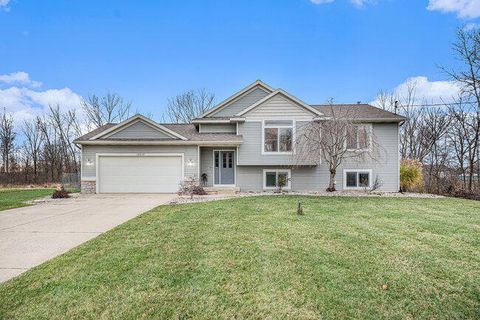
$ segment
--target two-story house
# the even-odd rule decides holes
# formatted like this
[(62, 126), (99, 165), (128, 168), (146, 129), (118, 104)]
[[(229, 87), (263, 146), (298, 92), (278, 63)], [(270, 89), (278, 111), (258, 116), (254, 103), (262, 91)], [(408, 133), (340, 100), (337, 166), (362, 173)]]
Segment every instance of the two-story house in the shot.
[[(328, 187), (329, 173), (327, 164), (311, 164), (299, 165), (293, 162), (297, 129), (304, 123), (328, 118), (331, 105), (310, 105), (280, 89), (275, 89), (260, 81), (256, 81), (219, 104), (189, 124), (161, 124), (138, 114), (118, 124), (107, 124), (75, 140), (81, 147), (81, 177), (82, 193), (172, 193), (177, 191), (182, 180), (194, 177), (209, 187), (234, 188), (241, 191), (268, 191), (276, 188), (279, 177), (285, 177), (288, 182), (285, 189), (296, 191), (323, 191)], [(375, 179), (382, 181), (381, 191), (399, 191), (399, 127), (406, 118), (365, 104), (333, 105), (346, 111), (354, 107), (355, 123), (369, 128), (368, 132), (374, 133), (383, 151), (380, 159), (357, 161), (346, 160), (337, 171), (337, 189), (342, 190), (370, 188)]]

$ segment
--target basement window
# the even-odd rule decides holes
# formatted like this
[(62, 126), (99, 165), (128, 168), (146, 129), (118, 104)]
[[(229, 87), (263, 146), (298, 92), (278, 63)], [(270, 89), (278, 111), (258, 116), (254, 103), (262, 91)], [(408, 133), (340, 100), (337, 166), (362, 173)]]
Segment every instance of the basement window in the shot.
[(344, 189), (349, 189), (370, 188), (371, 184), (371, 179), (372, 171), (369, 169), (365, 170), (344, 170)]

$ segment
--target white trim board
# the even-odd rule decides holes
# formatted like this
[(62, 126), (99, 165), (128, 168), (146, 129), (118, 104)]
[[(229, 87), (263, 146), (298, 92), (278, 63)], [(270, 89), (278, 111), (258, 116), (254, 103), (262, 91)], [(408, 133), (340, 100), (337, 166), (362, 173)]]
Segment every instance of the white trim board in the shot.
[(276, 172), (276, 176), (278, 176), (278, 173), (281, 172), (286, 172), (288, 173), (287, 184), (288, 185), (283, 188), (285, 190), (291, 190), (291, 184), (292, 180), (291, 169), (285, 169), (274, 168), (270, 169), (263, 169), (262, 174), (262, 178), (263, 182), (262, 186), (263, 190), (275, 190), (279, 187), (267, 187), (266, 184), (266, 172)]
[(184, 181), (185, 177), (185, 168), (184, 153), (97, 153), (95, 163), (96, 167), (95, 168), (95, 172), (96, 182), (95, 191), (98, 195), (99, 191), (100, 180), (99, 177), (99, 158), (102, 157), (163, 157), (161, 156), (168, 157), (181, 157), (182, 166), (181, 169), (181, 177)]
[[(287, 121), (292, 121), (292, 126), (267, 126), (267, 128), (271, 127), (272, 128), (292, 128), (292, 151), (276, 151), (278, 152), (272, 151), (265, 151), (265, 121), (274, 121), (277, 119), (263, 119), (265, 120), (261, 120), (262, 125), (261, 130), (261, 155), (291, 155), (295, 154), (296, 124), (296, 120), (289, 120)], [(281, 119), (281, 121), (285, 121), (285, 119)], [(280, 140), (276, 143), (279, 144)]]
[(107, 136), (107, 137), (114, 133), (118, 131), (123, 127), (129, 127), (127, 126), (134, 123), (137, 121), (142, 121), (149, 125), (153, 128), (158, 130), (172, 137), (177, 138), (183, 140), (189, 140), (181, 135), (163, 126), (144, 116), (139, 114), (137, 114), (124, 121), (123, 121), (112, 127), (90, 138), (89, 140), (95, 140), (102, 137)]
[(239, 99), (246, 94), (250, 92), (259, 87), (263, 90), (268, 93), (270, 93), (274, 91), (274, 89), (266, 84), (260, 80), (257, 80), (226, 99), (213, 108), (209, 110), (200, 116), (199, 118), (203, 118), (213, 113), (218, 111), (222, 108), (229, 104), (234, 102)]
[(243, 116), (250, 111), (256, 108), (274, 97), (278, 95), (281, 95), (290, 100), (301, 107), (305, 108), (307, 110), (315, 115), (319, 116), (323, 116), (323, 113), (322, 113), (304, 102), (292, 95), (281, 89), (278, 89), (273, 92), (262, 99), (253, 104), (249, 107), (241, 111), (241, 112), (235, 115), (239, 117)]
[[(237, 179), (237, 160), (236, 155), (238, 154), (235, 149), (212, 149), (212, 186), (215, 187), (236, 187)], [(234, 178), (234, 184), (215, 184), (215, 153), (216, 151), (223, 152), (223, 151), (230, 152), (234, 152), (233, 160)], [(221, 173), (219, 179), (220, 182), (221, 177)]]
[[(372, 186), (373, 174), (373, 170), (371, 169), (356, 169), (352, 168), (354, 169), (343, 169), (343, 190), (362, 190), (366, 188), (371, 188)], [(358, 173), (369, 173), (369, 186), (367, 187), (347, 187), (347, 179), (346, 177), (348, 172), (356, 172), (357, 174), (357, 185), (358, 183)]]

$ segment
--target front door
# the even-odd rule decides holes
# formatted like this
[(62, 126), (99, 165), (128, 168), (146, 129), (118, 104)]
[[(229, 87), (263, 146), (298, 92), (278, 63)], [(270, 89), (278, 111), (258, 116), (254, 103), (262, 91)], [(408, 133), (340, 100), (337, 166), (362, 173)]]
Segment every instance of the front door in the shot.
[(214, 185), (235, 185), (235, 167), (234, 169), (235, 164), (234, 151), (214, 151)]

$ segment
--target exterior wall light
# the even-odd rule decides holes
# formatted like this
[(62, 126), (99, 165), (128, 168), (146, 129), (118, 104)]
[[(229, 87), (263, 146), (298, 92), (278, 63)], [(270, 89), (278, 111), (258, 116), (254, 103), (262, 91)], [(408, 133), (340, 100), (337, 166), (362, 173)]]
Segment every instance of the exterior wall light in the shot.
[(187, 162), (187, 166), (191, 167), (194, 166), (195, 166), (195, 162), (191, 159), (190, 158)]
[(92, 161), (90, 158), (87, 158), (85, 162), (85, 165), (90, 166), (94, 165), (93, 159)]

